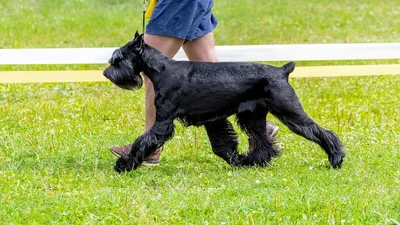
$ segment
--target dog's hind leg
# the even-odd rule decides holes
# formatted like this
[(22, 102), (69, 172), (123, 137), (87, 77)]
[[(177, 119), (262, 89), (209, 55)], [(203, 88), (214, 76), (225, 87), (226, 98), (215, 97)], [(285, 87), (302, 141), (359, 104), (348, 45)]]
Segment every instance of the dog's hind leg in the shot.
[(172, 120), (165, 120), (161, 121), (156, 121), (152, 128), (141, 136), (136, 139), (132, 146), (132, 149), (127, 157), (123, 156), (118, 159), (114, 168), (118, 172), (129, 171), (137, 168), (141, 165), (145, 158), (152, 154), (157, 148), (161, 147), (164, 143), (172, 138), (174, 134), (174, 125)]
[(245, 156), (239, 154), (237, 150), (238, 143), (237, 136), (231, 124), (227, 119), (217, 120), (219, 121), (210, 122), (204, 125), (210, 141), (212, 149), (215, 154), (223, 159), (228, 163), (235, 166), (239, 166), (242, 165), (242, 161)]
[(241, 129), (246, 132), (248, 136), (252, 138), (254, 143), (254, 149), (250, 151), (243, 163), (250, 166), (254, 165), (258, 165), (263, 166), (267, 164), (271, 161), (272, 157), (275, 157), (279, 155), (279, 151), (274, 145), (274, 141), (272, 137), (267, 134), (266, 125), (266, 113), (253, 113), (249, 111), (245, 111), (237, 114), (237, 121)]
[(270, 112), (274, 115), (292, 131), (301, 136), (320, 145), (320, 147), (327, 153), (330, 164), (334, 168), (340, 168), (345, 154), (342, 150), (342, 143), (336, 134), (332, 131), (324, 129), (317, 124), (306, 114), (293, 89), (287, 82), (286, 85), (279, 85), (282, 87), (270, 90), (270, 96), (267, 100), (270, 108)]

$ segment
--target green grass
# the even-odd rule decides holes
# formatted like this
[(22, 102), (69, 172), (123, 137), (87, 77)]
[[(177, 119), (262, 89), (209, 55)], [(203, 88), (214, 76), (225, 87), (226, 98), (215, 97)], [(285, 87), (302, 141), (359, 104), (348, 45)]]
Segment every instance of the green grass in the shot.
[[(346, 147), (347, 154), (342, 170), (329, 169), (326, 154), (317, 146), (293, 134), (274, 118), (269, 118), (282, 128), (277, 138), (284, 155), (273, 160), (272, 165), (264, 168), (232, 168), (213, 154), (203, 128), (185, 128), (178, 124), (175, 138), (166, 144), (162, 157), (162, 165), (158, 167), (143, 167), (130, 173), (116, 174), (112, 168), (116, 159), (107, 151), (109, 146), (131, 142), (141, 133), (144, 125), (143, 90), (132, 92), (121, 90), (108, 83), (0, 84), (0, 224), (395, 224), (400, 222), (400, 109), (399, 105), (400, 76), (374, 76), (368, 77), (315, 78), (291, 79), (292, 83), (307, 113), (324, 127), (336, 130)], [(399, 40), (400, 9), (396, 1), (304, 1), (240, 1), (215, 1), (215, 13), (221, 21), (216, 31), (217, 44), (323, 43), (342, 42), (395, 42)], [(10, 1), (0, 0), (0, 48), (48, 47), (99, 47), (118, 46), (129, 40), (141, 22), (140, 1), (44, 1), (22, 0)], [(2, 66), (0, 70), (43, 69), (103, 69), (104, 65), (62, 66)], [(343, 63), (391, 63), (399, 60), (384, 61), (352, 61)], [(302, 64), (334, 64), (343, 62), (303, 62)], [(245, 149), (246, 138), (241, 132), (241, 150)], [(256, 9), (250, 6), (258, 2)]]

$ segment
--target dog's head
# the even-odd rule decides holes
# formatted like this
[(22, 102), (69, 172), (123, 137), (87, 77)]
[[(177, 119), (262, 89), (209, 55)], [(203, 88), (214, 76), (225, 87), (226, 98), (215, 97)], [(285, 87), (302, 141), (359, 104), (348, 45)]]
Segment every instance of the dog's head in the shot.
[(143, 85), (143, 80), (141, 76), (143, 61), (142, 63), (141, 55), (144, 49), (144, 45), (143, 34), (139, 35), (140, 34), (136, 31), (134, 39), (126, 44), (122, 47), (114, 51), (109, 61), (109, 66), (104, 70), (103, 75), (119, 87), (130, 90), (135, 88), (139, 88)]

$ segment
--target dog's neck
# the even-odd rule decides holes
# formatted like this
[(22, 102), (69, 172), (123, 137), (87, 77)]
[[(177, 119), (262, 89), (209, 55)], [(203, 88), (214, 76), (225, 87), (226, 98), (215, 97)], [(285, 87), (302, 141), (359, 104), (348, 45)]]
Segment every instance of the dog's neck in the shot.
[(142, 51), (141, 55), (142, 63), (142, 69), (143, 71), (146, 75), (152, 81), (155, 79), (157, 79), (157, 75), (161, 72), (165, 70), (166, 64), (167, 64), (171, 61), (173, 61), (174, 60), (162, 54), (161, 52), (154, 48), (146, 44), (145, 44)]

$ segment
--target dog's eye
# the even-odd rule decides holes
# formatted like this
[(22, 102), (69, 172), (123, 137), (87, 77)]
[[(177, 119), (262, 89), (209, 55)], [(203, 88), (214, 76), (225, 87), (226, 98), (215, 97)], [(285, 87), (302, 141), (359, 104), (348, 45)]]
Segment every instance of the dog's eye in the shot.
[(109, 59), (109, 64), (114, 65), (120, 62), (122, 60), (119, 58), (115, 58), (113, 57)]

